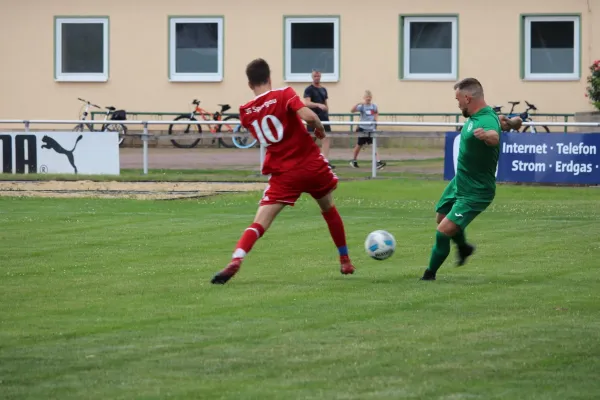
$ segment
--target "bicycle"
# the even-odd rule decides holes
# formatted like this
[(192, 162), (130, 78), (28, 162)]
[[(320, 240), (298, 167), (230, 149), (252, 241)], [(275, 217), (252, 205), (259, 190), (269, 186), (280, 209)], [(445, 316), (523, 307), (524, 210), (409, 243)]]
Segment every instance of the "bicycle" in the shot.
[[(221, 109), (213, 114), (200, 107), (200, 100), (194, 99), (191, 104), (195, 107), (189, 114), (182, 114), (176, 117), (173, 121), (197, 121), (196, 116), (201, 116), (203, 120), (208, 121), (239, 121), (238, 115), (232, 115), (222, 118), (224, 113), (232, 108), (227, 104), (217, 104)], [(219, 145), (228, 148), (238, 147), (239, 148), (248, 148), (253, 146), (257, 142), (250, 140), (248, 137), (232, 135), (230, 135), (232, 144), (228, 143), (227, 138), (218, 138)], [(231, 132), (231, 133), (244, 132), (240, 124), (231, 125), (227, 124), (208, 125), (210, 133)], [(200, 143), (201, 139), (195, 139), (190, 143), (186, 144), (172, 138), (171, 142), (175, 147), (182, 148), (194, 148)], [(193, 125), (175, 124), (170, 124), (168, 130), (168, 134), (175, 136), (178, 134), (173, 129), (184, 125), (185, 129), (183, 133), (188, 134)], [(202, 133), (202, 125), (196, 124), (197, 133)], [(211, 142), (213, 144), (217, 142), (217, 138), (213, 138)]]
[[(103, 123), (100, 129), (95, 129), (94, 124), (86, 123), (77, 124), (73, 129), (74, 132), (82, 132), (86, 126), (90, 132), (106, 132), (110, 131), (119, 133), (119, 139), (118, 144), (121, 146), (127, 133), (127, 128), (124, 124), (108, 123)], [(104, 108), (106, 109), (104, 121), (115, 121), (126, 120), (126, 110), (117, 110), (114, 106), (110, 106)], [(101, 107), (86, 100), (79, 98), (77, 99), (84, 103), (84, 109), (79, 120), (85, 121), (89, 113), (89, 108), (92, 107), (99, 109), (103, 109)]]
[[(525, 122), (533, 122), (529, 112), (530, 110), (534, 111), (538, 110), (536, 106), (526, 101), (524, 102), (527, 106), (526, 110), (521, 113), (515, 113), (514, 110), (515, 106), (519, 105), (521, 101), (511, 101), (507, 102), (512, 105), (507, 117), (510, 118), (518, 116)], [(524, 126), (521, 132), (525, 132), (530, 130), (531, 133), (538, 133), (538, 127), (534, 126)], [(500, 114), (503, 106), (493, 106), (494, 111), (498, 114)], [(547, 132), (545, 133), (550, 133), (550, 129), (544, 125), (540, 127)], [(512, 130), (509, 132), (516, 132), (518, 131)]]

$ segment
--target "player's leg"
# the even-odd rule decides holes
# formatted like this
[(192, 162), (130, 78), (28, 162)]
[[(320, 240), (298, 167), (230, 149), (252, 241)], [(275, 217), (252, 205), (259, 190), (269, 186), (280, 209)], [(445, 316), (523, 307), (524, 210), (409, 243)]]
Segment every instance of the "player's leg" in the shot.
[[(470, 205), (459, 200), (456, 200), (451, 208), (441, 220), (437, 226), (435, 243), (432, 249), (429, 264), (423, 275), (422, 280), (435, 280), (437, 272), (447, 258), (450, 252), (450, 241), (459, 234), (463, 232), (470, 223), (480, 212)], [(467, 255), (467, 246), (472, 247), (465, 242), (459, 247), (459, 260), (465, 261), (468, 256), (472, 254), (474, 246)], [(444, 214), (438, 212), (437, 220)], [(462, 256), (460, 254), (462, 248)]]
[(215, 284), (224, 284), (238, 272), (245, 257), (251, 250), (256, 242), (261, 238), (279, 213), (286, 205), (282, 203), (264, 205), (259, 207), (254, 220), (252, 224), (245, 229), (240, 238), (236, 244), (230, 263), (221, 271), (214, 276), (211, 282)]
[[(457, 247), (458, 253), (458, 258), (457, 265), (460, 266), (464, 265), (468, 257), (472, 255), (475, 250), (475, 245), (471, 244), (466, 241), (466, 229), (461, 229), (450, 239), (455, 243)], [(436, 223), (440, 224), (445, 217), (449, 211), (442, 213), (436, 213)]]
[(285, 207), (285, 203), (277, 203), (271, 204), (261, 205), (258, 209), (253, 222), (248, 228), (246, 228), (236, 245), (232, 258), (243, 260), (244, 258), (250, 251), (258, 239), (260, 239), (269, 228), (276, 217), (281, 211)]
[[(485, 210), (491, 203), (491, 201), (470, 201), (465, 203), (461, 203), (457, 213), (451, 217), (459, 221), (460, 228), (456, 234), (452, 237), (452, 241), (456, 244), (458, 252), (457, 266), (461, 266), (465, 264), (468, 258), (475, 252), (476, 248), (472, 243), (467, 242), (466, 235), (466, 226), (471, 223), (474, 218)], [(468, 215), (466, 224), (463, 219), (465, 215)]]
[(456, 244), (458, 253), (457, 266), (463, 266), (466, 262), (468, 258), (475, 252), (475, 245), (467, 242), (466, 238), (465, 229), (459, 229), (457, 233), (452, 237), (452, 241)]
[(323, 160), (317, 160), (311, 165), (307, 165), (307, 172), (305, 178), (306, 185), (304, 191), (308, 193), (315, 199), (319, 206), (323, 217), (327, 224), (332, 239), (338, 251), (341, 266), (340, 270), (342, 274), (352, 274), (355, 269), (350, 260), (346, 239), (345, 227), (342, 219), (335, 205), (332, 192), (337, 188), (338, 178)]
[(237, 243), (234, 249), (230, 263), (221, 271), (214, 276), (211, 282), (217, 284), (224, 284), (238, 272), (245, 257), (251, 250), (256, 242), (261, 238), (270, 227), (276, 217), (286, 205), (293, 206), (302, 192), (296, 190), (292, 190), (286, 183), (286, 177), (280, 177), (278, 178), (272, 178), (264, 192), (258, 209), (252, 224), (245, 229)]
[[(435, 280), (435, 275), (437, 270), (443, 263), (449, 254), (450, 251), (449, 240), (445, 235), (436, 230), (435, 241), (431, 251), (429, 263), (428, 267), (425, 271), (422, 280)], [(436, 221), (438, 228), (446, 215), (450, 212), (456, 201), (454, 180), (451, 180), (444, 190), (435, 208), (436, 214)]]
[(429, 263), (421, 279), (422, 280), (436, 280), (436, 274), (438, 270), (447, 258), (450, 252), (450, 238), (455, 234), (457, 226), (446, 218), (445, 217), (436, 229), (435, 243), (431, 251)]
[(322, 215), (327, 224), (330, 234), (337, 249), (340, 259), (340, 270), (342, 274), (350, 274), (354, 273), (355, 269), (350, 259), (347, 245), (345, 229), (343, 221), (334, 203), (332, 194), (331, 192), (323, 197), (315, 198), (321, 210)]
[(455, 185), (454, 180), (451, 180), (446, 187), (443, 192), (435, 207), (436, 217), (436, 224), (440, 224), (443, 219), (450, 211), (454, 205), (456, 200)]

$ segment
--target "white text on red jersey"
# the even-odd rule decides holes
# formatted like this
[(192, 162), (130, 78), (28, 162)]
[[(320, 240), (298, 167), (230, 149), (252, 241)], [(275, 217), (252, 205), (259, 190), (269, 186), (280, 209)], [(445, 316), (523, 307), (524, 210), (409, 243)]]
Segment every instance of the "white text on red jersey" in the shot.
[(247, 108), (245, 109), (246, 113), (247, 114), (260, 112), (263, 108), (269, 107), (269, 106), (277, 103), (277, 99), (272, 99), (267, 101), (260, 106), (256, 106)]

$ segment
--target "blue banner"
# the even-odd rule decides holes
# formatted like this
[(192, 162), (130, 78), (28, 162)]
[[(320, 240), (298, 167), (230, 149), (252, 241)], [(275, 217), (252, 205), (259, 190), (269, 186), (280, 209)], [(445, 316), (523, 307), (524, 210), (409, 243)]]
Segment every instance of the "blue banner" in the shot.
[[(596, 185), (600, 184), (600, 133), (510, 133), (502, 132), (500, 139), (500, 153), (496, 177), (498, 182), (544, 183), (564, 184), (583, 184)], [(447, 132), (445, 143), (444, 180), (450, 180), (455, 176), (460, 140), (460, 132)]]

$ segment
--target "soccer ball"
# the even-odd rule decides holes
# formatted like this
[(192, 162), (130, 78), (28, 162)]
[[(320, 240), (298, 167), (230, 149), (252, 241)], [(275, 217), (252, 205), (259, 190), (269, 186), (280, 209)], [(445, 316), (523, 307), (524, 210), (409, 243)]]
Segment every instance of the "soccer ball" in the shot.
[(394, 254), (396, 246), (395, 238), (388, 232), (384, 230), (377, 230), (370, 233), (367, 237), (365, 243), (365, 250), (370, 257), (376, 260), (384, 260), (390, 257)]

